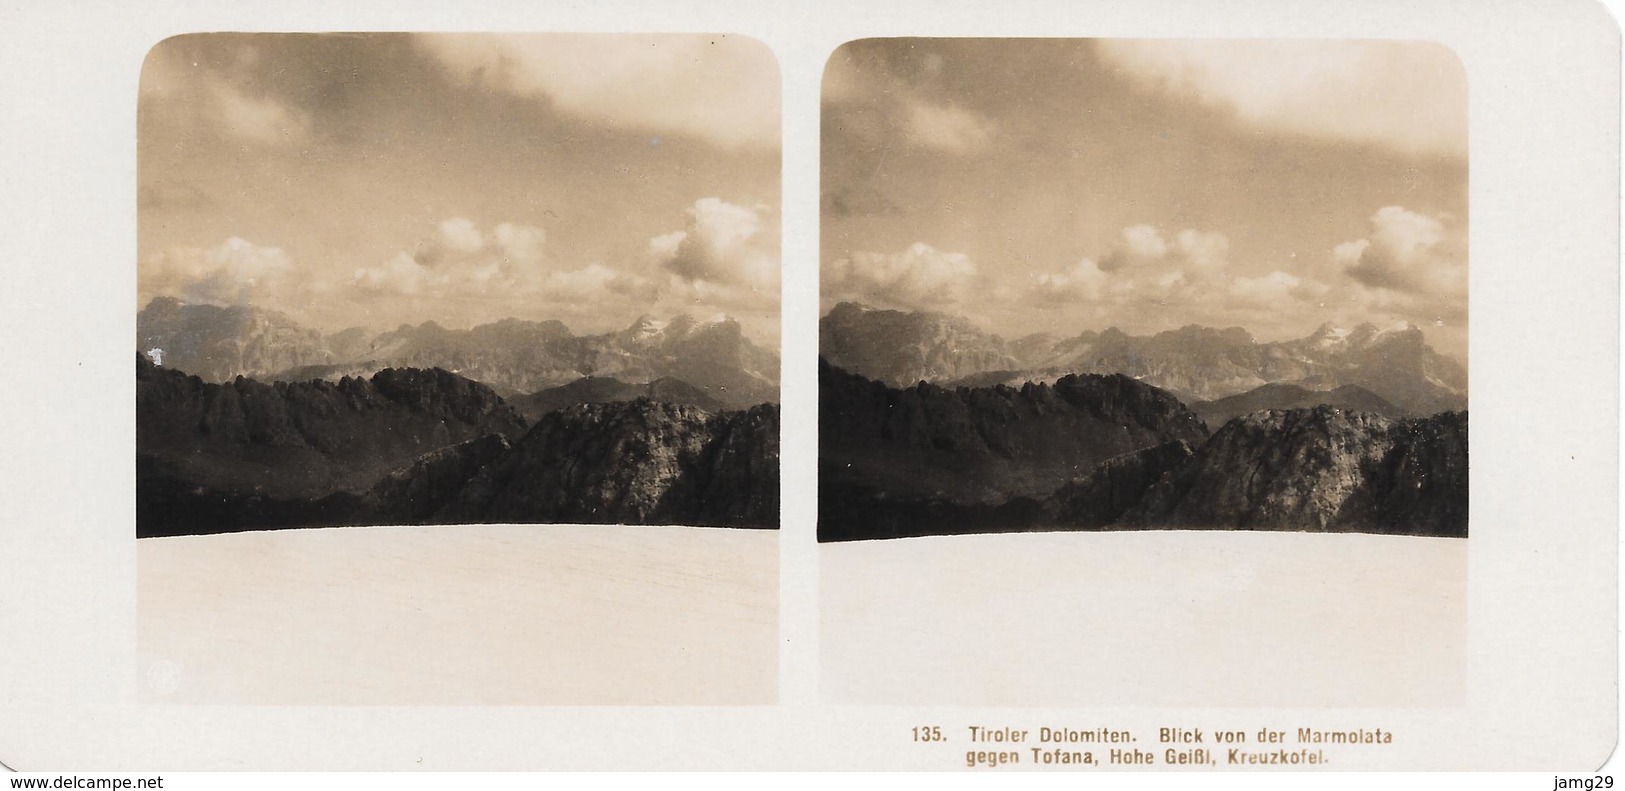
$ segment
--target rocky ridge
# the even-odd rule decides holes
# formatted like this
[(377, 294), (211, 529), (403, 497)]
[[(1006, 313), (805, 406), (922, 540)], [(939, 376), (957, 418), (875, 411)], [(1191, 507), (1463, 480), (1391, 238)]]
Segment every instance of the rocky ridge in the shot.
[[(948, 389), (922, 384), (901, 391), (825, 365), (821, 370), (819, 538), (823, 541), (1020, 530), (1225, 529), (1357, 532), (1464, 537), (1467, 533), (1467, 416), (1464, 411), (1401, 419), (1333, 406), (1257, 411), (1229, 420), (1211, 435), (1173, 396), (1125, 377), (1063, 379), (1072, 385)], [(1069, 444), (1094, 450), (1093, 456), (1057, 454), (1051, 449)], [(1092, 423), (1063, 418), (1070, 410), (1104, 418)], [(1018, 428), (1025, 419), (1040, 430), (1029, 434)], [(1158, 431), (1136, 433), (1134, 424)]]
[(980, 330), (964, 319), (937, 313), (877, 310), (842, 302), (821, 321), (820, 349), (833, 365), (900, 388), (925, 380), (949, 386), (982, 387), (1053, 381), (1070, 373), (1122, 374), (1167, 391), (1192, 404), (1242, 394), (1270, 384), (1292, 384), (1313, 392), (1329, 392), (1345, 386), (1360, 386), (1410, 417), (1465, 409), (1468, 381), (1462, 365), (1428, 347), (1421, 329), (1409, 326), (1381, 329), (1366, 323), (1348, 330), (1327, 324), (1303, 338), (1261, 344), (1241, 327), (1218, 329), (1192, 325), (1147, 336), (1133, 336), (1114, 327), (1064, 338), (1040, 333), (1011, 342)]
[(453, 500), (428, 520), (434, 522), (537, 522), (675, 524), (750, 527), (778, 526), (778, 407), (769, 403), (746, 411), (712, 414), (691, 406), (638, 399), (630, 402), (578, 405), (547, 414), (520, 442), (471, 477)]
[(1376, 414), (1353, 412), (1323, 406), (1305, 410), (1271, 410), (1230, 421), (1186, 462), (1172, 466), (1120, 520), (1127, 527), (1364, 532), (1465, 537), (1467, 533), (1467, 414), (1460, 412), (1395, 421)]
[(163, 366), (184, 370), (210, 382), (225, 382), (240, 376), (261, 381), (364, 378), (388, 368), (438, 368), (481, 382), (504, 396), (541, 391), (588, 377), (612, 377), (638, 385), (669, 377), (689, 383), (719, 403), (735, 409), (778, 400), (778, 354), (759, 347), (746, 338), (739, 323), (725, 317), (703, 322), (682, 314), (664, 322), (643, 316), (622, 331), (576, 336), (561, 322), (508, 319), (463, 330), (448, 329), (431, 321), (370, 336), (357, 327), (327, 336), (302, 327), (281, 313), (248, 306), (218, 307), (159, 297), (138, 314), (138, 351), (161, 350)]
[(372, 524), (417, 524), (478, 521), (717, 525), (773, 528), (778, 523), (778, 408), (770, 404), (743, 411), (716, 411), (643, 399), (559, 408), (532, 426), (488, 387), (443, 370), (386, 369), (367, 379), (266, 384), (242, 377), (216, 385), (137, 357), (137, 531), (139, 536), (196, 534), (251, 529)]
[(609, 377), (585, 377), (571, 383), (525, 395), (514, 396), (508, 399), (509, 403), (530, 421), (535, 422), (547, 413), (578, 404), (622, 402), (645, 398), (652, 401), (691, 405), (710, 412), (726, 411), (725, 405), (698, 388), (675, 378), (664, 377), (645, 383), (628, 383)]
[(1170, 394), (1123, 376), (1072, 375), (1050, 384), (950, 389), (926, 383), (899, 390), (820, 362), (820, 457), (826, 467), (834, 464), (834, 481), (876, 486), (895, 495), (930, 495), (962, 503), (998, 503), (1012, 494), (1039, 496), (1113, 456), (1177, 439), (1199, 442), (1208, 434), (1202, 422)]
[(1294, 384), (1268, 384), (1247, 392), (1211, 401), (1191, 403), (1191, 409), (1211, 426), (1219, 426), (1235, 418), (1266, 410), (1308, 409), (1317, 406), (1331, 406), (1354, 412), (1370, 412), (1396, 419), (1406, 417), (1406, 411), (1358, 385), (1346, 385), (1327, 391), (1311, 390)]

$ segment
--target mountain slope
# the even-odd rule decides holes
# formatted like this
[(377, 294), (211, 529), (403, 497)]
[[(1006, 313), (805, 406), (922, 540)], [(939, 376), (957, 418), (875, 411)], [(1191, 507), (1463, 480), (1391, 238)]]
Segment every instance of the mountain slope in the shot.
[(136, 400), (138, 452), (172, 460), (189, 478), (204, 486), (252, 489), (274, 495), (308, 495), (315, 491), (363, 488), (391, 467), (429, 451), (495, 432), (517, 438), (525, 431), (526, 423), (487, 387), (441, 370), (385, 370), (370, 379), (266, 384), (241, 377), (225, 384), (211, 384), (176, 370), (157, 367), (138, 354)]
[(700, 389), (678, 379), (665, 377), (643, 384), (628, 383), (609, 377), (585, 377), (568, 384), (530, 394), (511, 397), (507, 401), (528, 420), (534, 422), (547, 413), (578, 404), (623, 402), (644, 398), (654, 401), (695, 406), (709, 412), (725, 411), (726, 406)]
[(1273, 384), (1292, 384), (1311, 391), (1333, 391), (1350, 385), (1364, 389), (1405, 416), (1423, 416), (1466, 408), (1467, 376), (1460, 364), (1428, 347), (1421, 330), (1408, 325), (1383, 330), (1367, 323), (1347, 330), (1327, 324), (1301, 339), (1260, 343), (1242, 328), (1216, 329), (1192, 325), (1147, 336), (1132, 336), (1114, 327), (1063, 339), (1041, 334), (1008, 343), (959, 318), (939, 314), (873, 310), (844, 302), (831, 310), (821, 323), (820, 351), (834, 364), (898, 387), (924, 380), (949, 386), (985, 387), (1051, 381), (1072, 373), (1121, 374), (1172, 393), (1190, 403), (1219, 400)]
[(639, 399), (631, 402), (577, 405), (546, 414), (523, 439), (474, 475), (449, 502), (428, 520), (437, 523), (496, 522), (555, 522), (706, 525), (769, 528), (778, 526), (778, 406), (762, 405), (747, 411), (711, 414), (694, 407)]
[(821, 480), (819, 541), (838, 541), (913, 536), (1041, 530), (1227, 529), (1467, 537), (1468, 533), (1468, 416), (1463, 412), (1400, 420), (1323, 406), (1312, 409), (1261, 411), (1233, 420), (1200, 445), (1177, 440), (1112, 457), (1043, 497), (1016, 496), (998, 503), (957, 501), (942, 493), (889, 492), (875, 485), (841, 480), (842, 464), (821, 460), (821, 474), (836, 482), (827, 495)]
[(371, 378), (269, 385), (244, 378), (220, 385), (157, 366), (137, 355), (137, 536), (180, 535), (294, 527), (501, 521), (708, 525), (771, 528), (778, 525), (778, 407), (769, 403), (746, 411), (716, 411), (643, 399), (617, 403), (576, 405), (551, 412), (528, 430), (522, 418), (488, 387), (447, 372), (387, 369)]
[(1353, 413), (1323, 406), (1312, 409), (1254, 413), (1226, 424), (1189, 460), (1159, 480), (1120, 520), (1122, 526), (1354, 532), (1455, 536), (1467, 536), (1467, 414), (1460, 412), (1396, 421), (1369, 413)]
[(1208, 433), (1200, 420), (1169, 394), (1122, 376), (1068, 376), (1051, 385), (950, 390), (926, 383), (899, 390), (820, 362), (820, 444), (819, 529), (822, 540), (891, 535), (967, 532), (966, 521), (978, 529), (994, 529), (1036, 518), (1039, 499), (1111, 457), (1176, 440), (1199, 443)]
[(820, 363), (820, 458), (845, 464), (856, 481), (885, 482), (885, 489), (895, 493), (940, 494), (961, 502), (997, 502), (1013, 494), (1043, 494), (1111, 456), (1176, 439), (1198, 442), (1206, 437), (1205, 426), (1171, 395), (1121, 376), (1068, 376), (1051, 385), (950, 390), (926, 383), (900, 390)]
[(463, 330), (448, 329), (432, 322), (405, 326), (370, 337), (357, 327), (327, 336), (302, 327), (281, 314), (243, 306), (224, 308), (157, 297), (138, 316), (138, 350), (162, 349), (161, 363), (215, 383), (241, 376), (264, 381), (301, 382), (316, 379), (367, 378), (388, 368), (439, 368), (485, 384), (502, 395), (532, 393), (588, 377), (611, 377), (636, 385), (667, 378), (685, 381), (716, 402), (735, 409), (778, 400), (779, 358), (746, 339), (738, 322), (723, 316), (703, 322), (681, 314), (665, 322), (643, 317), (625, 329), (596, 335), (575, 336), (562, 322), (508, 319)]
[(820, 353), (830, 364), (859, 375), (901, 388), (922, 381), (942, 382), (985, 371), (1016, 368), (1020, 364), (1006, 343), (997, 336), (981, 332), (968, 321), (943, 314), (872, 309), (853, 303), (840, 303), (820, 321)]
[(1268, 384), (1244, 393), (1207, 402), (1192, 403), (1190, 408), (1211, 426), (1219, 426), (1235, 418), (1259, 411), (1270, 410), (1306, 409), (1321, 405), (1332, 406), (1348, 411), (1377, 413), (1390, 418), (1404, 418), (1406, 412), (1366, 389), (1355, 385), (1346, 385), (1329, 391), (1318, 391), (1291, 384)]
[[(622, 331), (576, 337), (560, 322), (529, 322), (510, 319), (465, 330), (449, 330), (430, 321), (379, 335), (366, 350), (364, 367), (441, 367), (482, 382), (507, 395), (533, 393), (588, 378), (613, 378), (629, 384), (645, 384), (665, 378), (686, 381), (717, 403), (737, 408), (778, 400), (778, 357), (745, 339), (739, 324), (730, 318), (702, 323), (681, 315), (663, 323), (644, 316)], [(295, 372), (328, 376), (355, 370), (353, 366)]]
[(139, 351), (159, 349), (164, 366), (190, 372), (208, 381), (221, 382), (240, 376), (255, 377), (289, 368), (331, 364), (336, 361), (320, 333), (302, 327), (281, 313), (245, 306), (188, 305), (172, 298), (158, 297), (137, 315), (137, 341)]
[(228, 529), (346, 522), (355, 499), (383, 474), (426, 453), (489, 434), (518, 438), (527, 424), (487, 387), (443, 371), (385, 370), (370, 379), (268, 384), (241, 378), (215, 385), (173, 369), (155, 367), (144, 355), (137, 355), (136, 408), (138, 471), (138, 535), (216, 532)]
[(1180, 440), (1174, 441), (1124, 454), (1104, 461), (1088, 474), (1057, 489), (1044, 501), (1044, 517), (1046, 522), (1065, 526), (1070, 529), (1100, 529), (1114, 525), (1126, 512), (1140, 504), (1147, 491), (1171, 472), (1186, 464), (1195, 453), (1190, 443)]

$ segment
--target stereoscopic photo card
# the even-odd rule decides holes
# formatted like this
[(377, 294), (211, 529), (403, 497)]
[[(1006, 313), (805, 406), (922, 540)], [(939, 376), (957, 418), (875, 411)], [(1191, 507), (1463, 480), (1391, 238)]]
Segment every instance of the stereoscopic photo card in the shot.
[(911, 703), (1416, 706), (1461, 704), (1465, 692), (1469, 513), (1467, 87), (1460, 61), (1436, 42), (1349, 40), (897, 39), (854, 41), (832, 55), (823, 82), (819, 415), (819, 537), (821, 552), (826, 687), (837, 700)]
[(869, 3), (579, 7), (290, 4), (257, 12), (172, 4), (134, 14), (12, 9), (4, 61), (5, 309), (14, 361), (2, 401), (13, 421), (0, 595), (0, 761), (23, 772), (174, 770), (906, 769), (963, 771), (1597, 770), (1617, 743), (1620, 27), (1599, 4), (1370, 3), (1321, 16), (1271, 0), (1227, 4)]

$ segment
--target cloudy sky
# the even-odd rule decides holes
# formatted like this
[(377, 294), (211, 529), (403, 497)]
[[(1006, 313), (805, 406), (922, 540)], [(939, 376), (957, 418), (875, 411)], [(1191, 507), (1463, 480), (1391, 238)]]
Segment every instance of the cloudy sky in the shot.
[(1262, 341), (1303, 336), (1324, 322), (1419, 325), (1435, 348), (1465, 360), (1467, 320), (1467, 123), (1465, 75), (1452, 53), (1437, 44), (1404, 42), (889, 39), (848, 43), (829, 59), (823, 88), (822, 291), (825, 309), (847, 298), (878, 306), (958, 312), (1009, 338), (1039, 331), (1069, 334), (1116, 325), (1135, 334), (1194, 324), (1247, 327)]
[(245, 303), (276, 309), (325, 332), (356, 326), (382, 329), (429, 320), (459, 328), (508, 317), (562, 320), (578, 333), (622, 328), (641, 314), (732, 315), (760, 342), (776, 344), (779, 336), (780, 82), (776, 62), (766, 46), (739, 37), (590, 35), (478, 36), (204, 34), (167, 40), (152, 50), (143, 69), (139, 105), (139, 304), (159, 295), (217, 304)]

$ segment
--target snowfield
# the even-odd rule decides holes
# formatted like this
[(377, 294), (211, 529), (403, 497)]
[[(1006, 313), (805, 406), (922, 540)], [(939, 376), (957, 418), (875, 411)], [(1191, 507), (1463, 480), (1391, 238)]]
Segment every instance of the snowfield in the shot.
[(1211, 531), (1149, 531), (951, 536), (820, 545), (822, 696), (827, 702), (1060, 707), (1093, 705), (1331, 707), (1426, 707), (1460, 705), (1465, 702), (1467, 543), (1462, 539), (1365, 535)]
[(606, 704), (763, 704), (777, 701), (778, 531), (612, 526), (457, 526), (294, 530), (138, 540), (139, 658), (144, 702), (267, 704), (466, 705)]

